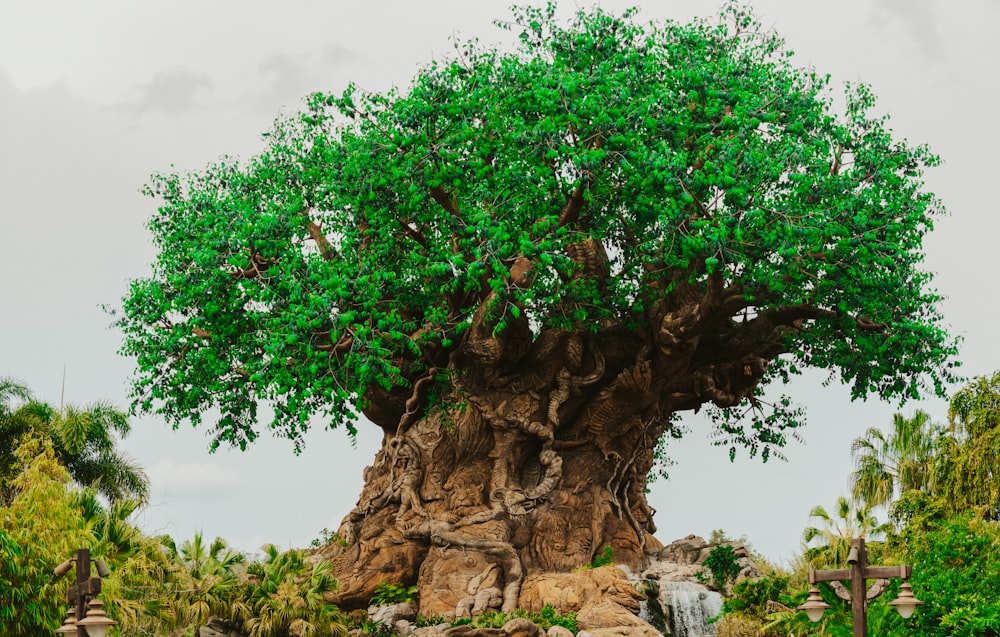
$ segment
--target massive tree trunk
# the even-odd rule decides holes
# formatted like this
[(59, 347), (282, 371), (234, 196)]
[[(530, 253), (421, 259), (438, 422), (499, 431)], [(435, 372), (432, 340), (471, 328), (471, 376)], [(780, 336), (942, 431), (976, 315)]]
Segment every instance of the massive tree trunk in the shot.
[(669, 426), (671, 413), (710, 401), (723, 405), (734, 404), (751, 393), (766, 368), (758, 351), (741, 351), (730, 342), (724, 361), (708, 352), (719, 352), (718, 343), (702, 348), (694, 326), (713, 317), (696, 303), (657, 312), (658, 331), (642, 333), (611, 326), (592, 334), (548, 328), (532, 338), (525, 322), (496, 336), (487, 331), (468, 337), (459, 356), (450, 357), (447, 374), (433, 370), (405, 393), (370, 395), (366, 415), (385, 430), (383, 445), (372, 466), (365, 469), (365, 485), (359, 500), (338, 531), (346, 545), (335, 559), (341, 590), (338, 601), (345, 608), (366, 605), (379, 583), (418, 584), (423, 615), (462, 616), (492, 608), (515, 609), (522, 580), (533, 573), (568, 571), (589, 563), (609, 546), (616, 562), (641, 568), (649, 550), (659, 548), (645, 490), (657, 442)]

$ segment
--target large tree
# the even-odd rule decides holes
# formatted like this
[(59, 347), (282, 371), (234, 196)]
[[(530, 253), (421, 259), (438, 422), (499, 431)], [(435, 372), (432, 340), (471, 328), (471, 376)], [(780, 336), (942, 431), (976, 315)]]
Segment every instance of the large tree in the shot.
[[(385, 433), (356, 507), (339, 529), (344, 548), (336, 558), (342, 605), (364, 604), (382, 579), (419, 584), (425, 615), (516, 606), (520, 582), (534, 572), (573, 569), (610, 545), (618, 562), (640, 565), (656, 540), (645, 485), (659, 440), (681, 434), (674, 415), (711, 406), (724, 444), (768, 455), (800, 420), (785, 398), (766, 403), (762, 388), (804, 366), (823, 368), (850, 385), (853, 397), (910, 398), (949, 382), (955, 345), (941, 324), (920, 244), (941, 204), (922, 188), (921, 171), (939, 161), (927, 148), (894, 140), (866, 85), (848, 86), (843, 109), (835, 109), (826, 78), (792, 66), (780, 39), (732, 4), (717, 22), (640, 26), (632, 17), (586, 10), (564, 25), (549, 10), (521, 9), (504, 25), (520, 37), (514, 52), (459, 44), (451, 57), (423, 68), (408, 89), (373, 95), (351, 87), (339, 95), (312, 94), (303, 113), (280, 120), (267, 136), (267, 149), (246, 162), (225, 159), (197, 173), (156, 175), (147, 190), (163, 202), (148, 224), (159, 253), (150, 276), (133, 282), (118, 323), (125, 334), (124, 354), (137, 357), (134, 404), (179, 424), (217, 408), (213, 443), (245, 447), (266, 427), (298, 444), (314, 416), (353, 432), (359, 413)], [(265, 424), (257, 416), (261, 402), (273, 410)]]

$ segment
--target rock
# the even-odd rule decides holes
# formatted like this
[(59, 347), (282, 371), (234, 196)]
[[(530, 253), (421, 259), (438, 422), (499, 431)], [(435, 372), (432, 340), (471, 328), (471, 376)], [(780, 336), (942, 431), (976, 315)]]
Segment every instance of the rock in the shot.
[(401, 603), (373, 606), (369, 606), (368, 615), (371, 621), (380, 623), (386, 625), (395, 625), (397, 621), (402, 620), (413, 621), (416, 617), (416, 610), (408, 603), (405, 602)]
[(607, 600), (612, 601), (634, 613), (639, 611), (639, 601), (644, 598), (626, 578), (626, 574), (619, 567), (605, 566), (572, 573), (552, 573), (530, 576), (523, 583), (518, 606), (532, 612), (540, 612), (545, 605), (551, 605), (558, 613), (578, 612), (588, 604)]
[(436, 626), (430, 626), (418, 628), (412, 632), (412, 637), (443, 637), (446, 631), (450, 626), (450, 624), (441, 624)]
[(648, 624), (643, 626), (626, 626), (599, 628), (580, 631), (576, 637), (664, 637), (661, 633)]
[(526, 618), (516, 618), (509, 621), (500, 628), (477, 628), (470, 625), (457, 626), (444, 632), (445, 637), (546, 637), (545, 631)]
[(507, 622), (501, 629), (510, 637), (545, 637), (546, 633), (542, 628), (525, 618), (516, 618)]
[(662, 549), (659, 554), (660, 561), (673, 562), (679, 564), (693, 564), (697, 563), (703, 549), (709, 548), (709, 545), (704, 538), (694, 535), (688, 535), (687, 537), (673, 542)]
[(584, 606), (577, 614), (577, 621), (580, 627), (585, 629), (598, 628), (628, 626), (652, 626), (640, 618), (636, 613), (620, 604), (609, 599), (592, 602)]
[(236, 637), (240, 635), (238, 631), (230, 629), (225, 621), (218, 617), (210, 617), (204, 626), (200, 627), (198, 633), (199, 637)]
[(398, 619), (394, 625), (396, 634), (405, 637), (409, 636), (413, 631), (412, 625), (409, 620), (403, 619)]
[(546, 633), (546, 637), (574, 637), (572, 631), (562, 626), (556, 625), (552, 625)]

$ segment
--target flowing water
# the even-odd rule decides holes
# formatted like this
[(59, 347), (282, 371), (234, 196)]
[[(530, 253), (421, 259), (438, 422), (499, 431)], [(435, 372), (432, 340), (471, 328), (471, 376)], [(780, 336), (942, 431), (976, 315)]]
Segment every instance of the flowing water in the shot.
[(648, 602), (643, 602), (641, 616), (671, 637), (704, 637), (716, 634), (714, 624), (708, 624), (708, 620), (718, 615), (722, 607), (722, 597), (717, 593), (709, 590), (702, 585), (690, 582), (677, 582), (646, 580), (645, 592), (649, 598)]

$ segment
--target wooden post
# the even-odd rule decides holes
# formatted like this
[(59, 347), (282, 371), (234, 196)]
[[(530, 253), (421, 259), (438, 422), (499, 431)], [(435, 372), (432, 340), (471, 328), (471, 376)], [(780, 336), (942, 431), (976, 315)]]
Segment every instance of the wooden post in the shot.
[(882, 591), (880, 586), (868, 592), (866, 580), (873, 579), (908, 579), (912, 573), (912, 568), (908, 565), (886, 567), (882, 566), (869, 567), (867, 550), (864, 538), (852, 539), (852, 555), (855, 559), (848, 569), (810, 571), (810, 584), (821, 582), (838, 582), (850, 579), (851, 591), (848, 598), (846, 591), (842, 593), (838, 591), (838, 596), (851, 602), (853, 622), (853, 637), (867, 637), (867, 603), (869, 598), (877, 597)]
[[(90, 553), (89, 549), (84, 548), (76, 550), (76, 560), (75, 567), (77, 579), (77, 592), (76, 596), (77, 614), (77, 622), (81, 621), (86, 616), (87, 606), (87, 596), (85, 592), (88, 589), (90, 577)], [(87, 637), (84, 627), (77, 625), (77, 632), (78, 637)]]
[(867, 551), (864, 538), (857, 538), (852, 541), (852, 548), (856, 550), (857, 556), (856, 562), (851, 565), (851, 596), (853, 623), (853, 637), (867, 637), (867, 590), (865, 577), (867, 565)]

